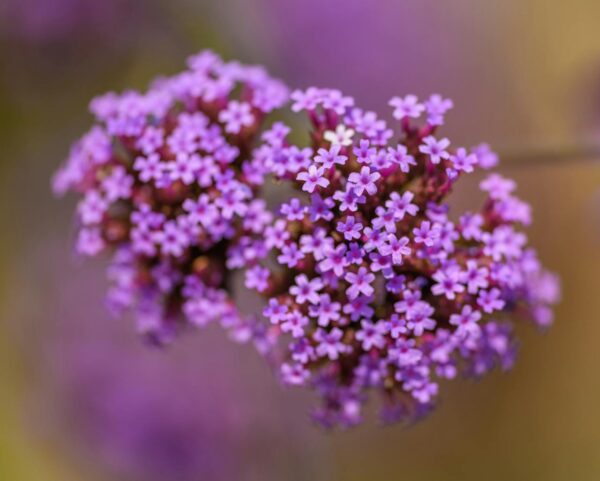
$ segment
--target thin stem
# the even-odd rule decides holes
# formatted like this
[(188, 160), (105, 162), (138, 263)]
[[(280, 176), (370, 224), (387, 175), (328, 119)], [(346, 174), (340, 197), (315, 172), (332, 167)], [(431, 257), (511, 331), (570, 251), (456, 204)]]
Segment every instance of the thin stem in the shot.
[(528, 167), (536, 165), (551, 165), (569, 162), (579, 162), (577, 163), (600, 161), (600, 145), (591, 145), (584, 145), (559, 146), (555, 148), (548, 147), (534, 148), (512, 149), (500, 150), (499, 155), (502, 164), (504, 165)]

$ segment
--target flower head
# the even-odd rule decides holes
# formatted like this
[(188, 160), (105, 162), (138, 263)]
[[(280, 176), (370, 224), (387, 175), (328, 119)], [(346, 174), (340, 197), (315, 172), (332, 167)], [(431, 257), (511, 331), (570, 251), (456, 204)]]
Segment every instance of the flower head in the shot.
[[(80, 231), (76, 248), (80, 254), (93, 255), (108, 250), (115, 256), (108, 273), (112, 284), (109, 293), (110, 304), (115, 310), (132, 309), (137, 313), (139, 329), (158, 343), (166, 340), (177, 326), (186, 323), (203, 325), (216, 319), (229, 327), (236, 326), (247, 329), (237, 315), (225, 286), (230, 270), (265, 255), (267, 249), (261, 234), (272, 218), (264, 202), (255, 198), (263, 177), (257, 156), (263, 146), (252, 147), (265, 116), (287, 100), (286, 88), (259, 68), (224, 62), (209, 51), (189, 58), (187, 71), (156, 82), (145, 92), (128, 91), (122, 94), (110, 93), (92, 100), (91, 108), (97, 124), (75, 144), (67, 161), (53, 179), (56, 193), (74, 190), (84, 195), (77, 209)], [(268, 288), (269, 271), (257, 266), (247, 272), (245, 285), (262, 292)], [(274, 127), (267, 139), (272, 141), (282, 129)]]
[[(200, 327), (217, 319), (240, 339), (252, 339), (269, 361), (276, 363), (284, 383), (312, 386), (324, 401), (315, 418), (327, 425), (357, 423), (369, 392), (381, 392), (386, 405), (383, 413), (403, 413), (397, 420), (409, 422), (430, 411), (439, 392), (438, 379), (467, 375), (481, 375), (497, 365), (506, 368), (513, 364), (515, 351), (510, 316), (520, 314), (543, 328), (553, 320), (550, 307), (558, 298), (557, 279), (543, 270), (522, 229), (531, 222), (530, 207), (514, 195), (516, 183), (492, 173), (479, 185), (486, 195), (484, 204), (452, 219), (448, 197), (462, 176), (495, 163), (494, 154), (483, 146), (474, 149), (452, 148), (449, 138), (435, 136), (453, 102), (433, 94), (424, 104), (412, 95), (390, 101), (403, 134), (399, 136), (372, 112), (363, 110), (338, 90), (311, 88), (291, 94), (293, 112), (306, 112), (311, 122), (310, 145), (296, 145), (288, 139), (291, 129), (279, 121), (260, 135), (260, 123), (266, 114), (286, 101), (286, 89), (259, 69), (230, 64), (210, 55), (191, 58), (189, 71), (158, 83), (146, 93), (111, 94), (91, 104), (99, 123), (75, 147), (71, 158), (55, 179), (56, 191), (79, 190), (85, 195), (78, 208), (81, 227), (76, 248), (91, 255), (110, 248), (116, 256), (109, 270), (113, 308), (136, 307), (140, 329), (158, 340), (168, 337), (183, 320)], [(240, 317), (227, 288), (232, 270), (245, 268), (245, 286), (265, 296), (264, 324)], [(271, 213), (257, 190), (269, 176), (294, 191)], [(427, 121), (418, 119), (426, 111)]]
[[(409, 423), (431, 409), (439, 390), (438, 379), (464, 375), (481, 375), (495, 366), (510, 367), (515, 353), (508, 315), (519, 312), (544, 327), (549, 305), (557, 300), (556, 288), (546, 289), (535, 279), (548, 278), (538, 262), (532, 262), (521, 227), (529, 220), (527, 207), (513, 195), (515, 184), (494, 174), (480, 185), (489, 196), (480, 209), (463, 214), (456, 223), (450, 219), (447, 198), (460, 177), (492, 163), (482, 162), (483, 150), (450, 149), (450, 140), (433, 136), (453, 102), (434, 95), (422, 105), (414, 96), (393, 99), (394, 117), (400, 120), (404, 140), (398, 143), (384, 121), (348, 102), (329, 107), (324, 100), (328, 90), (312, 88), (295, 94), (294, 111), (307, 111), (312, 123), (310, 151), (314, 152), (295, 177), (272, 168), (272, 175), (306, 192), (284, 202), (277, 225), (286, 238), (272, 243), (271, 259), (279, 260), (279, 266), (264, 262), (280, 279), (269, 292), (268, 326), (281, 323), (283, 305), (292, 312), (294, 326), (285, 325), (275, 335), (291, 334), (295, 342), (276, 347), (270, 357), (281, 364), (282, 379), (288, 384), (312, 386), (324, 401), (315, 418), (326, 425), (356, 423), (369, 392), (381, 391), (386, 404), (385, 412), (403, 412), (399, 419)], [(427, 124), (418, 126), (412, 122), (427, 110)], [(290, 254), (300, 252), (302, 257), (289, 262)]]

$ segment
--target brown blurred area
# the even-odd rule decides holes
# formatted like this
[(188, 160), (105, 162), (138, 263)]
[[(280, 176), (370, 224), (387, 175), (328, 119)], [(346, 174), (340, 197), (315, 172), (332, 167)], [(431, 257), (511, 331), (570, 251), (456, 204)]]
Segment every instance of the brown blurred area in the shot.
[[(34, 10), (47, 0), (10, 0), (0, 11), (0, 210), (3, 228), (0, 237), (0, 480), (116, 479), (87, 471), (55, 437), (37, 429), (30, 408), (43, 372), (40, 353), (53, 321), (71, 310), (67, 299), (55, 299), (56, 286), (84, 269), (69, 253), (73, 200), (52, 200), (48, 179), (68, 152), (70, 142), (88, 127), (87, 103), (91, 97), (106, 90), (144, 87), (156, 74), (177, 72), (188, 54), (210, 47), (225, 57), (261, 64), (296, 88), (312, 84), (340, 87), (369, 107), (383, 111), (390, 96), (412, 92), (422, 95), (438, 91), (456, 102), (444, 132), (460, 143), (488, 142), (507, 158), (498, 170), (519, 182), (518, 194), (533, 205), (534, 222), (528, 236), (545, 264), (562, 277), (563, 301), (557, 308), (555, 326), (541, 337), (528, 326), (520, 326), (521, 352), (515, 369), (507, 374), (496, 373), (477, 383), (461, 381), (444, 384), (438, 411), (411, 429), (378, 426), (373, 422), (347, 432), (324, 433), (314, 427), (305, 442), (322, 445), (325, 455), (305, 461), (318, 464), (324, 478), (339, 481), (379, 480), (444, 481), (494, 480), (593, 481), (600, 479), (600, 303), (600, 156), (578, 153), (600, 146), (600, 3), (593, 0), (487, 0), (407, 1), (390, 0), (321, 2), (305, 0), (151, 0), (146, 2), (104, 0), (115, 4), (110, 13), (92, 12), (55, 27), (21, 27), (9, 3)], [(302, 394), (294, 390), (280, 394), (268, 370), (253, 370), (272, 397), (265, 400), (278, 407)], [(455, 199), (459, 208), (473, 201), (477, 179), (469, 179)], [(82, 271), (102, 284), (102, 261)], [(304, 418), (308, 403), (299, 404), (295, 416)], [(240, 365), (253, 356), (247, 353), (235, 358)], [(100, 292), (90, 296), (90, 302), (102, 302)], [(62, 248), (44, 251), (48, 243)]]

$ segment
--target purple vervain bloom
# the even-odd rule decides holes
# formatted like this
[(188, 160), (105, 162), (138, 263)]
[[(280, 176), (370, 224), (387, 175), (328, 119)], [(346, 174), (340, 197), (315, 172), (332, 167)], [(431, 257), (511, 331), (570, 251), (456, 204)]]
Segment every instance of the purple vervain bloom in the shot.
[(403, 262), (403, 257), (411, 254), (411, 248), (408, 246), (409, 242), (409, 238), (405, 236), (398, 238), (393, 234), (389, 234), (386, 243), (382, 244), (379, 250), (382, 255), (392, 257), (392, 263), (395, 265), (401, 265)]
[(318, 328), (314, 336), (315, 341), (317, 341), (316, 354), (322, 357), (327, 357), (331, 360), (336, 360), (343, 353), (348, 352), (348, 346), (341, 341), (343, 336), (343, 331), (337, 327), (328, 332), (324, 331), (322, 328)]
[(318, 277), (309, 281), (305, 274), (303, 274), (296, 277), (296, 284), (290, 288), (290, 294), (294, 295), (297, 303), (302, 304), (306, 303), (307, 301), (312, 304), (316, 304), (320, 301), (318, 292), (323, 286), (322, 282)]
[(424, 145), (419, 146), (419, 150), (421, 153), (428, 154), (430, 159), (433, 164), (438, 164), (442, 159), (446, 159), (450, 158), (450, 154), (447, 150), (451, 142), (446, 138), (439, 140), (435, 139), (433, 136), (429, 136), (423, 139)]
[(309, 213), (311, 221), (315, 222), (321, 219), (329, 221), (333, 218), (333, 214), (332, 209), (335, 205), (334, 200), (328, 197), (324, 199), (316, 193), (311, 196), (311, 204), (309, 208)]
[(385, 324), (381, 321), (374, 323), (365, 320), (361, 322), (361, 329), (356, 332), (356, 339), (362, 342), (362, 348), (366, 351), (368, 351), (375, 347), (380, 349), (384, 347), (386, 341), (384, 336), (387, 332)]
[[(496, 365), (508, 367), (515, 356), (510, 331), (489, 316), (522, 312), (541, 327), (551, 321), (549, 305), (557, 299), (556, 289), (548, 289), (549, 297), (529, 272), (542, 273), (541, 265), (528, 253), (526, 236), (519, 229), (530, 221), (529, 207), (514, 196), (514, 184), (499, 177), (490, 177), (481, 184), (489, 196), (481, 209), (459, 215), (455, 225), (446, 198), (460, 177), (486, 165), (484, 150), (451, 149), (449, 139), (432, 137), (452, 102), (434, 94), (422, 105), (415, 97), (397, 98), (393, 102), (402, 131), (401, 142), (376, 114), (349, 104), (340, 106), (341, 94), (321, 88), (295, 94), (294, 111), (307, 111), (313, 128), (310, 134), (315, 159), (295, 172), (269, 166), (270, 173), (284, 183), (289, 182), (298, 190), (318, 190), (318, 178), (327, 178), (328, 185), (312, 195), (307, 208), (304, 195), (287, 200), (266, 241), (280, 265), (272, 272), (282, 279), (276, 292), (277, 306), (289, 306), (303, 316), (295, 329), (285, 326), (297, 338), (275, 350), (292, 381), (312, 386), (324, 401), (316, 417), (329, 425), (360, 421), (360, 407), (369, 392), (379, 390), (408, 423), (430, 411), (439, 389), (437, 379), (484, 373)], [(289, 262), (290, 252), (300, 252), (304, 257)], [(412, 121), (426, 111), (427, 122)], [(280, 143), (288, 149), (287, 138)]]
[(481, 330), (479, 325), (477, 323), (482, 317), (480, 312), (475, 310), (469, 305), (465, 305), (459, 314), (452, 314), (449, 319), (450, 324), (456, 327), (456, 334), (459, 336), (472, 336), (476, 337), (479, 336)]
[(426, 220), (421, 223), (420, 226), (413, 229), (414, 239), (416, 243), (424, 244), (425, 246), (432, 247), (440, 235), (440, 231), (435, 224), (432, 228), (431, 222)]
[(363, 194), (365, 191), (372, 196), (377, 190), (375, 182), (382, 177), (378, 172), (371, 172), (370, 168), (364, 165), (361, 169), (360, 173), (352, 172), (348, 178), (348, 182), (354, 186), (355, 193), (359, 196)]
[(219, 115), (219, 120), (225, 124), (225, 132), (236, 134), (240, 132), (242, 128), (251, 126), (254, 122), (254, 117), (252, 113), (250, 103), (234, 101), (230, 101), (226, 109), (221, 111)]
[(451, 300), (455, 299), (456, 295), (465, 291), (465, 287), (462, 283), (464, 276), (462, 272), (458, 266), (449, 266), (449, 267), (436, 271), (432, 276), (436, 283), (431, 289), (432, 293), (436, 295), (444, 295)]
[[(398, 135), (374, 112), (363, 110), (338, 90), (313, 88), (292, 93), (293, 112), (307, 112), (311, 125), (310, 146), (294, 145), (291, 129), (280, 122), (261, 135), (258, 122), (286, 98), (279, 82), (239, 65), (213, 69), (210, 62), (195, 60), (194, 82), (180, 79), (149, 98), (127, 96), (127, 109), (115, 110), (112, 99), (97, 100), (92, 106), (102, 125), (78, 146), (68, 168), (55, 180), (58, 192), (74, 186), (89, 196), (79, 208), (83, 226), (79, 250), (94, 253), (109, 246), (120, 250), (111, 272), (113, 305), (118, 306), (142, 297), (140, 330), (168, 333), (163, 324), (180, 313), (198, 327), (217, 319), (238, 339), (252, 339), (260, 352), (279, 365), (283, 382), (313, 387), (320, 394), (328, 422), (356, 424), (369, 391), (379, 390), (407, 422), (431, 410), (438, 391), (438, 379), (486, 372), (496, 364), (507, 368), (513, 361), (512, 333), (490, 315), (520, 313), (542, 327), (551, 321), (550, 305), (557, 300), (557, 290), (543, 287), (552, 283), (530, 249), (522, 229), (531, 222), (530, 207), (514, 195), (515, 183), (493, 174), (480, 184), (487, 197), (482, 208), (453, 217), (447, 198), (461, 176), (493, 162), (484, 149), (451, 148), (449, 139), (434, 136), (452, 102), (434, 94), (422, 105), (414, 95), (391, 100), (402, 132)], [(232, 269), (245, 268), (246, 287), (262, 293), (267, 303), (264, 325), (239, 316), (227, 287)], [(289, 191), (278, 209), (271, 212), (258, 189), (272, 176)], [(118, 157), (123, 148), (133, 165)], [(427, 122), (418, 119), (426, 110)]]
[(407, 148), (403, 145), (399, 145), (394, 148), (390, 147), (388, 149), (388, 157), (389, 161), (393, 163), (398, 164), (402, 172), (407, 173), (409, 172), (411, 166), (415, 166), (417, 164), (413, 156), (408, 154)]
[(361, 294), (368, 296), (373, 295), (374, 289), (371, 284), (375, 279), (375, 275), (369, 272), (365, 267), (360, 267), (357, 273), (349, 272), (346, 274), (345, 278), (350, 285), (347, 291), (350, 300), (354, 299)]
[[(227, 269), (252, 261), (267, 253), (262, 235), (272, 216), (260, 203), (253, 202), (260, 181), (250, 175), (255, 157), (269, 144), (255, 145), (255, 138), (260, 138), (263, 116), (287, 102), (287, 89), (281, 82), (268, 76), (265, 71), (235, 62), (227, 63), (207, 52), (191, 58), (185, 71), (153, 83), (145, 92), (127, 91), (121, 94), (109, 93), (93, 100), (89, 106), (97, 124), (75, 144), (67, 161), (55, 176), (54, 187), (57, 194), (72, 190), (85, 194), (77, 210), (81, 226), (76, 249), (83, 254), (93, 255), (109, 250), (116, 255), (109, 271), (129, 274), (111, 277), (110, 305), (135, 311), (141, 331), (157, 343), (173, 338), (166, 335), (187, 322), (199, 326), (216, 319), (231, 330), (246, 323), (236, 312), (226, 290)], [(262, 291), (270, 272), (254, 266), (247, 274), (247, 285)], [(193, 296), (187, 296), (191, 291), (187, 286), (192, 283), (198, 286)]]
[(330, 297), (328, 294), (324, 294), (319, 297), (319, 302), (309, 308), (311, 316), (316, 318), (319, 325), (326, 328), (332, 321), (337, 321), (340, 317), (339, 312), (341, 308), (341, 304), (338, 302), (332, 302)]
[(348, 157), (344, 155), (340, 155), (341, 145), (337, 144), (338, 145), (333, 145), (327, 150), (323, 148), (320, 149), (315, 157), (315, 162), (320, 163), (324, 169), (328, 169), (336, 164), (340, 165), (344, 165), (347, 161)]
[(313, 193), (315, 188), (320, 187), (324, 188), (328, 186), (330, 182), (327, 178), (323, 177), (324, 173), (324, 168), (311, 165), (308, 169), (308, 171), (300, 172), (297, 176), (297, 180), (304, 181), (303, 190), (309, 193)]
[(477, 299), (478, 305), (482, 308), (485, 313), (491, 313), (497, 310), (501, 310), (505, 306), (506, 302), (501, 298), (501, 293), (498, 288), (494, 288), (488, 291), (481, 291)]
[(296, 220), (301, 220), (305, 217), (306, 208), (301, 203), (298, 199), (294, 198), (289, 203), (283, 204), (280, 210), (281, 214), (285, 215), (287, 219), (291, 221)]
[(270, 273), (268, 269), (260, 267), (258, 265), (246, 271), (246, 275), (245, 284), (247, 288), (251, 289), (255, 289), (259, 292), (262, 292), (266, 290), (268, 286), (268, 281)]
[(356, 221), (354, 216), (348, 216), (345, 222), (338, 222), (337, 227), (337, 231), (343, 234), (345, 239), (349, 241), (353, 239), (356, 239), (360, 238), (360, 233), (363, 227), (361, 223), (357, 222)]
[(357, 194), (355, 189), (351, 186), (347, 186), (346, 191), (338, 191), (334, 194), (333, 199), (337, 200), (340, 204), (339, 208), (341, 212), (347, 211), (356, 212), (358, 209), (358, 204), (365, 203), (365, 197)]
[(432, 94), (429, 98), (425, 103), (425, 108), (427, 112), (427, 120), (430, 125), (434, 125), (436, 126), (443, 125), (444, 121), (444, 116), (447, 111), (453, 108), (453, 101), (450, 99), (443, 99), (441, 95), (437, 94)]
[(341, 244), (336, 247), (325, 254), (325, 259), (319, 263), (319, 267), (322, 272), (326, 272), (332, 269), (336, 276), (340, 277), (343, 276), (344, 269), (348, 263), (346, 255), (346, 251), (347, 249), (345, 245)]
[(388, 104), (394, 108), (393, 117), (400, 120), (406, 117), (418, 118), (426, 108), (422, 104), (418, 102), (418, 98), (414, 95), (408, 95), (404, 98), (396, 97), (392, 98)]
[(353, 149), (356, 159), (359, 163), (367, 165), (371, 163), (373, 159), (377, 152), (376, 148), (370, 146), (370, 142), (367, 140), (360, 140), (359, 146), (355, 146)]

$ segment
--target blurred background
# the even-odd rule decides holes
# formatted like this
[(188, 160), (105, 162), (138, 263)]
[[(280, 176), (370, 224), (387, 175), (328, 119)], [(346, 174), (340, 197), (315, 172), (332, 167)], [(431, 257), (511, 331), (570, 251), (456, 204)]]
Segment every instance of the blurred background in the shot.
[[(253, 480), (371, 480), (452, 481), (525, 479), (551, 481), (600, 479), (600, 294), (600, 156), (594, 154), (600, 141), (600, 4), (592, 0), (445, 0), (145, 0), (1, 0), (0, 9), (0, 247), (0, 479), (37, 481), (104, 480), (140, 481)], [(48, 179), (68, 152), (70, 143), (88, 127), (87, 101), (106, 90), (144, 87), (156, 74), (178, 72), (189, 54), (210, 47), (226, 58), (262, 64), (293, 87), (334, 86), (356, 97), (359, 104), (383, 112), (390, 97), (397, 94), (438, 92), (455, 100), (444, 131), (457, 144), (490, 143), (502, 156), (501, 172), (518, 180), (520, 196), (533, 204), (535, 223), (529, 234), (544, 263), (562, 276), (563, 296), (553, 328), (543, 337), (522, 325), (520, 359), (511, 374), (495, 374), (478, 383), (459, 381), (443, 386), (440, 406), (429, 419), (407, 430), (368, 423), (348, 432), (326, 433), (311, 425), (306, 414), (311, 398), (297, 390), (283, 390), (251, 349), (232, 345), (217, 328), (181, 340), (166, 351), (149, 350), (139, 343), (131, 323), (111, 319), (103, 308), (104, 261), (82, 263), (71, 254), (73, 200), (53, 200)], [(472, 203), (478, 179), (465, 180), (456, 200), (458, 209)]]

